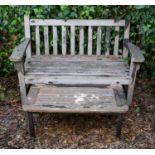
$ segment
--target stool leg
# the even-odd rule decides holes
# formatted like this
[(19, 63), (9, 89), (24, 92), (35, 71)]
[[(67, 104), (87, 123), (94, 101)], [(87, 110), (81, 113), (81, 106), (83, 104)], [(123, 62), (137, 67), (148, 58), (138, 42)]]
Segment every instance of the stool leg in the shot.
[(120, 139), (121, 137), (122, 128), (124, 123), (124, 116), (120, 115), (118, 118), (116, 126), (116, 137)]
[(33, 117), (33, 113), (31, 112), (27, 112), (27, 116), (28, 120), (27, 118), (28, 123), (28, 127), (30, 136), (34, 138), (35, 138), (35, 131)]

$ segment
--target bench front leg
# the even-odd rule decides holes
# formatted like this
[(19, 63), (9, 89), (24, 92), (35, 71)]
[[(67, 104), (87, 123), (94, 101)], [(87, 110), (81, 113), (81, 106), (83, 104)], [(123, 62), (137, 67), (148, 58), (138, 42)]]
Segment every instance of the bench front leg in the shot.
[(27, 96), (26, 98), (27, 94), (26, 87), (24, 76), (24, 63), (22, 60), (21, 62), (17, 62), (15, 63), (18, 74), (19, 83), (20, 89), (21, 100), (22, 104), (28, 103), (27, 102)]
[(129, 83), (127, 97), (127, 104), (130, 105), (131, 105), (132, 102), (134, 89), (135, 83), (137, 72), (138, 71), (140, 67), (140, 63), (135, 62), (131, 62), (130, 67), (129, 80), (130, 78)]
[(18, 74), (19, 83), (20, 87), (20, 91), (22, 104), (26, 103), (26, 87), (24, 77), (24, 67), (25, 57), (27, 49), (30, 44), (30, 38), (26, 38), (24, 41), (14, 48), (14, 49), (9, 59), (15, 64)]
[[(19, 81), (20, 89), (21, 100), (22, 104), (27, 104), (28, 102), (27, 97), (27, 93), (25, 81), (24, 76), (24, 65), (22, 60), (21, 62), (17, 62), (15, 63), (17, 71), (18, 71), (18, 77)], [(27, 123), (29, 131), (30, 136), (34, 138), (35, 138), (35, 131), (33, 119), (33, 113), (31, 112), (27, 112)]]
[(124, 43), (125, 47), (129, 50), (129, 54), (131, 55), (131, 59), (130, 70), (129, 77), (130, 79), (128, 89), (127, 100), (127, 104), (130, 105), (131, 105), (133, 96), (134, 89), (135, 83), (137, 72), (139, 70), (140, 66), (141, 63), (145, 61), (145, 59), (143, 55), (141, 50), (138, 48), (140, 47), (138, 47), (128, 40), (125, 40)]

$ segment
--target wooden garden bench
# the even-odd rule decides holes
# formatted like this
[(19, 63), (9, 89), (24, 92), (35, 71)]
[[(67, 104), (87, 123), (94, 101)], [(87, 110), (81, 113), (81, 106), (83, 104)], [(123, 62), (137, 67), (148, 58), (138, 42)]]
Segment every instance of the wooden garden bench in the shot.
[[(83, 113), (121, 114), (127, 112), (132, 100), (137, 71), (144, 60), (144, 58), (139, 48), (129, 41), (129, 35), (130, 23), (124, 20), (116, 21), (110, 19), (106, 20), (66, 20), (68, 21), (51, 19), (29, 19), (29, 15), (24, 17), (25, 25), (25, 40), (15, 48), (10, 58), (10, 60), (14, 62), (18, 72), (23, 111), (28, 112), (28, 122), (31, 136), (34, 136), (33, 116), (32, 112), (50, 112)], [(122, 122), (122, 116), (116, 127), (117, 135), (120, 138)], [(124, 60), (130, 56), (131, 58), (130, 65)], [(124, 88), (127, 88), (127, 94), (125, 95)], [(124, 34), (121, 39), (120, 34)], [(107, 48), (103, 48), (104, 45)]]

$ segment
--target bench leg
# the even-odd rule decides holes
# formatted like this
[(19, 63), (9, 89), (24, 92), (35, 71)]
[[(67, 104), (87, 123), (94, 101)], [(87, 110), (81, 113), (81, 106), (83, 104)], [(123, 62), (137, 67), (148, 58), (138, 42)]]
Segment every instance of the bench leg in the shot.
[(116, 126), (116, 137), (120, 139), (121, 137), (122, 128), (124, 123), (124, 116), (122, 115), (121, 114), (118, 118)]
[(155, 113), (154, 111), (153, 118), (153, 122), (152, 125), (153, 123), (152, 128), (155, 133)]
[(35, 131), (33, 117), (33, 113), (31, 112), (27, 112), (27, 119), (28, 125), (29, 133), (31, 137), (35, 138)]

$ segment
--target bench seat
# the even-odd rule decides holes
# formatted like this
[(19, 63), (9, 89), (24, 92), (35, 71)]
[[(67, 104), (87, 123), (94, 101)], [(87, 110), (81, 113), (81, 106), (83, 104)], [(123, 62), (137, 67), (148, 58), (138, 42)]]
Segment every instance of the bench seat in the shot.
[(28, 84), (37, 84), (41, 83), (48, 84), (57, 84), (55, 85), (64, 84), (72, 85), (81, 84), (90, 84), (94, 85), (99, 84), (129, 84), (129, 67), (127, 63), (122, 59), (114, 56), (87, 56), (89, 55), (83, 56), (78, 56), (80, 55), (74, 56), (69, 55), (67, 56), (33, 56), (30, 58), (26, 60), (24, 68), (25, 68), (25, 82)]
[(31, 86), (30, 90), (28, 94), (28, 102), (25, 104), (23, 104), (23, 108), (25, 111), (34, 112), (55, 112), (82, 113), (123, 113), (127, 111), (128, 111), (128, 106), (126, 103), (126, 99), (121, 85), (98, 87), (99, 86), (93, 87), (74, 87), (70, 86), (66, 87), (60, 87), (48, 85), (38, 85), (36, 86)]

